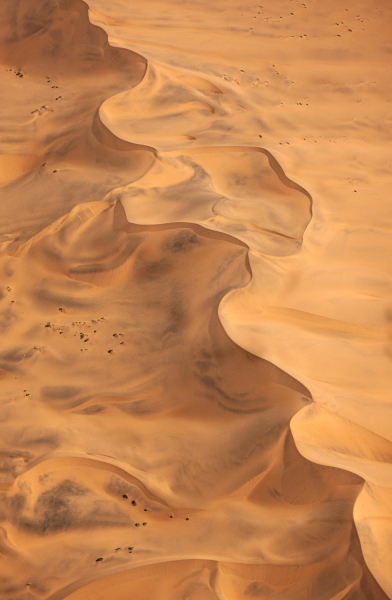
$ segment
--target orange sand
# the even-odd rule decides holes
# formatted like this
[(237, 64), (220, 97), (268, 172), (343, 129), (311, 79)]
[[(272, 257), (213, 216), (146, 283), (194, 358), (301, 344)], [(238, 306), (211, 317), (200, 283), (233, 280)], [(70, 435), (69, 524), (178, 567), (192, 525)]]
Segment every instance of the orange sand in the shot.
[(391, 299), (390, 120), (388, 116), (391, 7), (366, 3), (277, 0), (258, 6), (243, 2), (97, 0), (3, 0), (0, 6), (0, 381), (0, 600), (248, 600), (385, 600), (392, 597), (392, 528)]

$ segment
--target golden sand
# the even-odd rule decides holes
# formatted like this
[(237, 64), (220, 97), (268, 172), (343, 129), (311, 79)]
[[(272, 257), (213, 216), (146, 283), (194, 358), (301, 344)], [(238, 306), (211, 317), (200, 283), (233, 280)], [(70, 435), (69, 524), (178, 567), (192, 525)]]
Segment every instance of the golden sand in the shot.
[(270, 600), (385, 600), (392, 597), (392, 510), (391, 297), (390, 116), (391, 7), (362, 2), (270, 0), (259, 7), (248, 2), (89, 0), (3, 0), (0, 6), (0, 435), (0, 600)]

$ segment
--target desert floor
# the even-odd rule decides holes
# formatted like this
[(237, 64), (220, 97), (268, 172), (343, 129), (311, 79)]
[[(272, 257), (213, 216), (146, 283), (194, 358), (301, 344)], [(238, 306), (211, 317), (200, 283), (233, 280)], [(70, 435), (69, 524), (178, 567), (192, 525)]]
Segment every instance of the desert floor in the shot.
[(88, 0), (1, 0), (0, 9), (0, 600), (384, 600), (392, 597), (392, 290), (391, 115), (392, 6), (385, 2), (269, 0), (260, 5), (232, 0)]

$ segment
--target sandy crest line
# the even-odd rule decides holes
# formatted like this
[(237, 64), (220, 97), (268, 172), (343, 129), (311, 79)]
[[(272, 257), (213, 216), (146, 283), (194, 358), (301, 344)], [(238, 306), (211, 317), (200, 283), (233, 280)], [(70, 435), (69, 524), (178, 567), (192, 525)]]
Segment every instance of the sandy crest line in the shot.
[(61, 463), (66, 466), (84, 466), (109, 472), (117, 475), (123, 479), (139, 488), (144, 494), (149, 499), (157, 502), (163, 506), (169, 506), (164, 500), (150, 491), (141, 480), (127, 470), (129, 465), (112, 457), (101, 455), (92, 455), (87, 458), (85, 454), (73, 453), (51, 453), (40, 457), (30, 463), (26, 469), (19, 473), (19, 476), (25, 474), (44, 463), (50, 462)]
[[(261, 352), (254, 352), (255, 346), (243, 344), (244, 338), (239, 333), (239, 331), (234, 331), (237, 326), (239, 330), (245, 331), (245, 337), (247, 329), (253, 328), (255, 336), (258, 335), (260, 336), (258, 329), (256, 316), (257, 318), (257, 310), (251, 317), (249, 323), (243, 323), (239, 322), (235, 323), (235, 317), (233, 321), (234, 314), (232, 310), (231, 313), (229, 307), (225, 312), (225, 318), (226, 319), (222, 320), (222, 305), (228, 306), (228, 303), (233, 310), (235, 301), (235, 293), (231, 292), (225, 296), (220, 305), (219, 316), (222, 323), (226, 331), (233, 341), (234, 341), (245, 349), (258, 355), (264, 358), (270, 359), (269, 354), (265, 355), (262, 345), (260, 346)], [(357, 524), (360, 516), (365, 523), (362, 528), (362, 532), (360, 528), (359, 530), (361, 540), (364, 544), (367, 533), (365, 529), (366, 521), (368, 517), (369, 513), (368, 504), (370, 501), (370, 497), (366, 490), (364, 489), (357, 500), (354, 512), (356, 516), (355, 520)], [(325, 327), (323, 328), (328, 334), (332, 336), (336, 335), (335, 327), (331, 332), (330, 326), (335, 323), (341, 323), (340, 327), (343, 327), (343, 331), (345, 329), (344, 325), (344, 321), (339, 321), (335, 318), (330, 320), (327, 319), (321, 315), (320, 316), (310, 311), (308, 313), (300, 311), (302, 317), (308, 314), (311, 321), (317, 321), (321, 320)], [(385, 564), (379, 565), (375, 562), (376, 563), (370, 564), (370, 565), (378, 580), (382, 585), (385, 591), (390, 591), (390, 586), (388, 583), (388, 575), (386, 579), (382, 576), (384, 575), (383, 570), (385, 571)], [(285, 362), (286, 364), (286, 371), (293, 375), (293, 370), (291, 367), (290, 356), (289, 354), (289, 358), (286, 357), (286, 362), (283, 357), (279, 363), (272, 359), (271, 360), (281, 368), (285, 369)], [(307, 335), (307, 328), (299, 327), (300, 330), (298, 334), (300, 342), (302, 340), (303, 334)], [(309, 385), (309, 381), (304, 382), (302, 379), (302, 382), (310, 388), (310, 390), (317, 393), (317, 389), (314, 384), (311, 388)], [(374, 329), (365, 327), (369, 333), (369, 337), (372, 338), (374, 337)], [(230, 148), (230, 146), (222, 146), (220, 150), (216, 150), (216, 152), (224, 153), (226, 148)], [(324, 342), (323, 334), (318, 336), (318, 344)], [(365, 553), (366, 558), (369, 564), (370, 560), (369, 548), (367, 548), (367, 553)], [(303, 419), (306, 413), (306, 409), (301, 409), (298, 414), (300, 413)], [(313, 218), (313, 213), (304, 230), (305, 232)], [(315, 378), (311, 377), (311, 382), (321, 380), (320, 376)], [(301, 372), (300, 371), (296, 373), (295, 372), (294, 376), (301, 380), (300, 376)], [(330, 464), (327, 456), (326, 462), (322, 461), (322, 464)], [(197, 152), (197, 150), (192, 148), (190, 151), (192, 154)], [(232, 321), (232, 327), (228, 328), (228, 321)], [(336, 448), (332, 447), (331, 450), (332, 454), (336, 452)], [(207, 150), (204, 148), (200, 148), (199, 151), (200, 153)], [(255, 273), (252, 273), (252, 283), (255, 279)], [(295, 439), (296, 436), (296, 432), (295, 428), (292, 428)], [(227, 301), (229, 296), (232, 301), (231, 304)], [(235, 238), (235, 231), (231, 233)], [(251, 284), (247, 286), (249, 292)], [(304, 359), (306, 359), (306, 352), (304, 352)], [(348, 323), (349, 329), (351, 329), (351, 325)], [(360, 514), (361, 510), (360, 509), (362, 506), (362, 514)], [(262, 148), (257, 151), (262, 152)], [(176, 150), (176, 152), (181, 152), (181, 150)], [(347, 463), (347, 468), (351, 467)], [(248, 147), (247, 152), (251, 151)], [(306, 456), (305, 451), (302, 455)], [(276, 309), (278, 313), (280, 309)], [(295, 335), (293, 340), (295, 343)], [(318, 335), (321, 332), (317, 331)], [(235, 334), (230, 336), (230, 333)], [(328, 265), (330, 270), (332, 268)], [(266, 307), (261, 306), (262, 309)], [(300, 350), (301, 352), (301, 346), (299, 346)], [(280, 324), (280, 319), (278, 319), (278, 320)], [(282, 325), (286, 325), (283, 322)], [(296, 421), (298, 421), (298, 415)], [(308, 194), (308, 199), (310, 196)], [(337, 352), (339, 349), (337, 347)], [(326, 374), (326, 379), (328, 376)], [(260, 254), (262, 255), (262, 251)], [(301, 321), (304, 319), (300, 319)], [(287, 334), (287, 330), (285, 333)], [(365, 548), (366, 550), (366, 543)]]
[(77, 591), (99, 579), (103, 580), (117, 573), (127, 573), (141, 567), (146, 567), (154, 565), (181, 563), (187, 561), (199, 561), (203, 563), (212, 562), (217, 563), (220, 561), (226, 561), (228, 560), (224, 557), (207, 556), (199, 557), (192, 556), (182, 557), (174, 555), (172, 557), (150, 560), (146, 560), (136, 564), (132, 567), (118, 567), (114, 569), (108, 570), (103, 574), (88, 576), (70, 584), (48, 596), (45, 600), (64, 600), (69, 597), (72, 593)]

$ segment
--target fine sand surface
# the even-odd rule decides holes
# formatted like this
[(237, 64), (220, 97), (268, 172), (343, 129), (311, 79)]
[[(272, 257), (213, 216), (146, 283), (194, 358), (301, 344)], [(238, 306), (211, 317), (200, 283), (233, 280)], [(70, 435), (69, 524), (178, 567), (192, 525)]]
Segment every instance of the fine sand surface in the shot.
[(275, 0), (259, 5), (231, 0), (146, 0), (20, 0), (1, 0), (0, 11), (0, 600), (384, 600), (392, 597), (392, 296), (391, 117), (388, 103), (392, 92), (390, 31), (392, 8), (387, 3)]

